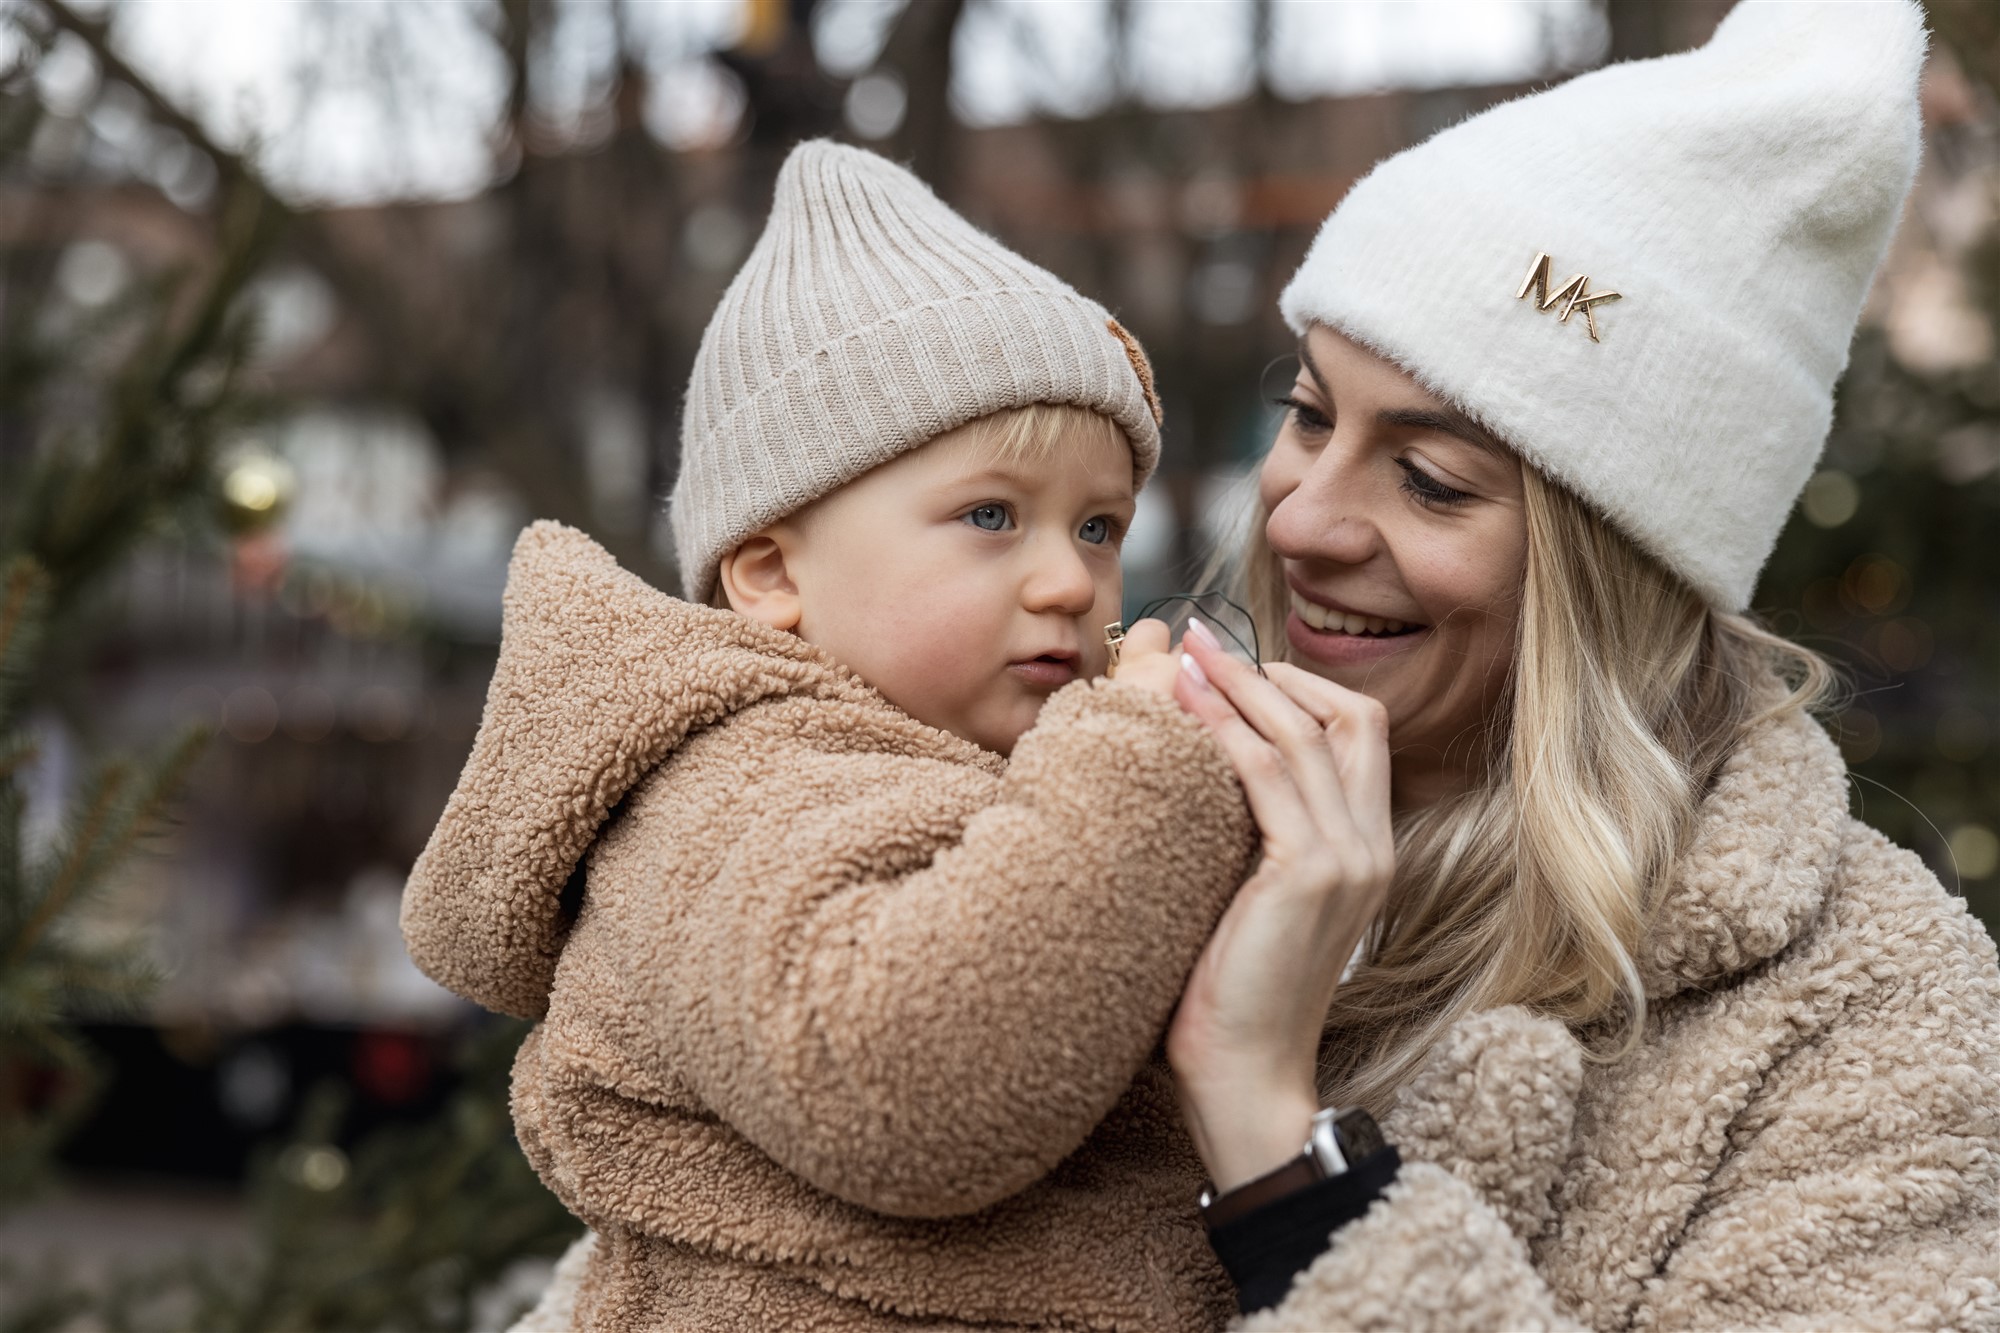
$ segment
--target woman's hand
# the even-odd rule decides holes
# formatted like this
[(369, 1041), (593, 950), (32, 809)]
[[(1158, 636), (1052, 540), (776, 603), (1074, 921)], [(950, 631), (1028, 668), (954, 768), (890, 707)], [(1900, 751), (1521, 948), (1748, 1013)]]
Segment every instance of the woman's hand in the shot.
[(1214, 733), (1239, 774), (1263, 839), (1262, 862), (1234, 898), (1194, 968), (1168, 1034), (1167, 1049), (1190, 1132), (1218, 1191), (1230, 1189), (1283, 1164), (1301, 1150), (1318, 1103), (1315, 1072), (1324, 1019), (1344, 969), (1382, 906), (1394, 867), (1386, 713), (1377, 701), (1285, 664), (1267, 664), (1268, 680), (1227, 654), (1197, 620), (1186, 635), (1176, 698)]

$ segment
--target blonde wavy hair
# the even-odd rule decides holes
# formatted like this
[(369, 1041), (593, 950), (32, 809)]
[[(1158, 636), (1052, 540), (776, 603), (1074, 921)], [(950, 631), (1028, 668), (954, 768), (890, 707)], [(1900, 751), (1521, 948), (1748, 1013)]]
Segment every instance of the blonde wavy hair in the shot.
[[(1634, 957), (1653, 907), (1690, 841), (1704, 794), (1747, 730), (1763, 721), (1824, 705), (1835, 679), (1825, 660), (1741, 615), (1714, 611), (1682, 581), (1568, 493), (1523, 463), (1527, 556), (1511, 676), (1496, 712), (1470, 740), (1486, 778), (1455, 798), (1396, 818), (1397, 873), (1386, 907), (1353, 974), (1337, 991), (1322, 1046), (1321, 1092), (1330, 1104), (1361, 1103), (1380, 1115), (1447, 1027), (1473, 1011), (1517, 1003), (1592, 1032), (1594, 1058), (1616, 1058), (1638, 1041), (1645, 1017), (1645, 992)], [(1287, 591), (1258, 507), (1230, 579), (1267, 644), (1284, 645)]]

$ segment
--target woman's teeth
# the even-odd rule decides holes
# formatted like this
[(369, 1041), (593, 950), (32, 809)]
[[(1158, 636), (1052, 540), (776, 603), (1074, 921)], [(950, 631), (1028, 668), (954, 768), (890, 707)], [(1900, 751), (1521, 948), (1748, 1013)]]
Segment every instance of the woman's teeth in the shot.
[(1341, 613), (1312, 602), (1293, 592), (1291, 596), (1291, 608), (1307, 625), (1316, 630), (1345, 633), (1353, 635), (1388, 635), (1399, 634), (1412, 627), (1401, 621)]

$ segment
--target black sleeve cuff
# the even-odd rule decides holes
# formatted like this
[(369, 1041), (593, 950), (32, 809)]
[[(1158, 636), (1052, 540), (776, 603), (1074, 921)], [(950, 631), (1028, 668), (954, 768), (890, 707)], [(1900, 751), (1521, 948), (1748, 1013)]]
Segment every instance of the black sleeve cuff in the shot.
[(1209, 1232), (1211, 1246), (1237, 1286), (1239, 1309), (1247, 1315), (1277, 1304), (1288, 1292), (1294, 1279), (1325, 1250), (1333, 1232), (1362, 1216), (1397, 1177), (1401, 1156), (1391, 1144), (1343, 1173), (1274, 1200)]

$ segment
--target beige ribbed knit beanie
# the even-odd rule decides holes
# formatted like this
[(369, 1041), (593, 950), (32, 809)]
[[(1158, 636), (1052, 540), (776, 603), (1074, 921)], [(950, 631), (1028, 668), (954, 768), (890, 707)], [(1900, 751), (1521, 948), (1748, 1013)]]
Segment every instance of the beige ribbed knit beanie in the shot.
[(863, 150), (815, 140), (795, 148), (780, 171), (769, 223), (705, 331), (694, 367), (683, 421), (681, 464), (670, 510), (685, 595), (693, 601), (710, 597), (721, 558), (754, 533), (884, 462), (983, 415), (1035, 403), (1071, 404), (1099, 411), (1120, 425), (1132, 445), (1136, 483), (1143, 484), (1159, 459), (1158, 406), (1143, 352), (1105, 309), (970, 225), (905, 169)]

